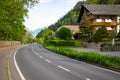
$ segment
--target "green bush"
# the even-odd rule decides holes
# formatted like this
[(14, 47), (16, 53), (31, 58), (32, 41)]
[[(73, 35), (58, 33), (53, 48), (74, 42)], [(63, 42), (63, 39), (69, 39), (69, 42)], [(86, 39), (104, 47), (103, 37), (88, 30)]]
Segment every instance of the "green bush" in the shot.
[(60, 28), (59, 28), (56, 33), (56, 37), (62, 40), (68, 40), (72, 38), (72, 31), (71, 33), (70, 29), (64, 27), (64, 26)]
[(49, 45), (62, 46), (75, 46), (75, 42), (74, 41), (70, 41), (60, 40), (50, 40), (45, 43)]
[(112, 46), (112, 43), (108, 42), (105, 42), (101, 44), (101, 47), (107, 47)]
[(103, 55), (98, 53), (92, 52), (79, 52), (74, 50), (70, 48), (61, 47), (47, 46), (44, 45), (44, 47), (48, 49), (49, 50), (53, 51), (59, 54), (67, 56), (71, 58), (73, 58), (79, 60), (86, 61), (87, 62), (96, 64), (101, 65), (105, 67), (116, 69), (120, 69), (120, 57), (108, 56)]
[(48, 42), (47, 40), (45, 44), (49, 45), (60, 46), (72, 46), (81, 47), (82, 45), (80, 41), (72, 40), (49, 40)]
[(97, 42), (106, 41), (108, 37), (107, 29), (104, 27), (102, 27), (98, 29), (94, 35), (94, 39), (96, 43)]

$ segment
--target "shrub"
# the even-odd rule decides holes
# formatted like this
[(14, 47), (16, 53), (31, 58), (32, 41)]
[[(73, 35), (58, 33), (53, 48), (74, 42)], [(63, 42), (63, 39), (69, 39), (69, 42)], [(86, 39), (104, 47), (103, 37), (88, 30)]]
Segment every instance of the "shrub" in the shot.
[(64, 40), (68, 40), (72, 38), (72, 34), (70, 30), (70, 29), (63, 27), (61, 28), (57, 31), (56, 36), (57, 37), (60, 39)]
[(60, 47), (49, 46), (45, 46), (46, 48), (59, 54), (67, 56), (71, 58), (73, 58), (79, 60), (85, 61), (88, 62), (93, 63), (104, 66), (105, 67), (116, 69), (120, 69), (120, 57), (108, 56), (103, 55), (98, 53), (92, 52), (79, 52), (74, 50), (70, 48)]
[(78, 40), (50, 40), (45, 43), (45, 44), (49, 45), (60, 46), (68, 46), (77, 47), (81, 47), (82, 45), (82, 43)]
[(104, 27), (100, 28), (99, 28), (94, 35), (95, 42), (99, 42), (107, 39), (108, 37), (107, 29)]
[(75, 46), (75, 41), (69, 40), (71, 41), (67, 40), (68, 41), (64, 40), (50, 40), (45, 43), (49, 45), (60, 46)]
[(119, 32), (116, 37), (117, 38), (120, 40), (120, 32)]

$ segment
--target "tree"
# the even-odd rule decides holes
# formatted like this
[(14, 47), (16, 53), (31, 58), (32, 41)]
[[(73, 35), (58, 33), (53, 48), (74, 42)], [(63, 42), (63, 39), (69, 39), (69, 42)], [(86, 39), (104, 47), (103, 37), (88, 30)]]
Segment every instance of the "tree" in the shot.
[(87, 2), (94, 4), (120, 4), (120, 0), (87, 0)]
[(81, 38), (85, 40), (89, 38), (91, 34), (91, 22), (88, 17), (84, 14), (80, 23), (80, 28)]
[(120, 39), (120, 30), (116, 37), (116, 39), (117, 37), (119, 41)]
[(24, 20), (24, 16), (27, 16), (28, 9), (29, 7), (34, 5), (34, 2), (35, 4), (37, 0), (0, 0), (0, 40), (13, 40), (20, 41), (22, 42), (25, 36), (26, 32), (24, 24), (23, 25)]
[(87, 0), (88, 3), (92, 3), (93, 4), (97, 3), (98, 0)]
[(79, 11), (81, 7), (82, 3), (81, 1), (79, 2), (78, 2), (72, 10), (71, 10), (65, 15), (56, 22), (56, 23), (49, 26), (47, 27), (50, 29), (54, 31), (54, 32), (58, 30), (57, 29), (63, 25), (78, 25), (77, 20), (79, 15)]
[(53, 37), (53, 31), (47, 28), (45, 29), (40, 32), (39, 33), (37, 36), (37, 38), (42, 38), (44, 42), (48, 40), (51, 40)]
[(41, 30), (36, 36), (36, 38), (42, 38), (42, 32), (45, 30)]
[(95, 42), (99, 42), (103, 40), (104, 38), (108, 38), (108, 36), (107, 29), (104, 27), (100, 28), (99, 28), (94, 35), (94, 38)]
[(68, 28), (62, 27), (57, 31), (56, 36), (58, 38), (64, 40), (68, 40), (72, 38), (72, 34), (70, 30)]

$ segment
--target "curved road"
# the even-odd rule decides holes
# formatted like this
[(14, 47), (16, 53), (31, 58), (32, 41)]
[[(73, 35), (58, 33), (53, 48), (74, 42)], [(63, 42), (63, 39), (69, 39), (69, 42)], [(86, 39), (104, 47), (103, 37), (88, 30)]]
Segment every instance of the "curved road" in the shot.
[(106, 69), (94, 66), (90, 64), (85, 63), (80, 61), (75, 60), (59, 55), (44, 49), (41, 45), (35, 44), (34, 45), (30, 45), (22, 48), (16, 53), (15, 57), (17, 64), (18, 65), (22, 75), (23, 75), (24, 79), (21, 80), (119, 80), (120, 78), (120, 73)]

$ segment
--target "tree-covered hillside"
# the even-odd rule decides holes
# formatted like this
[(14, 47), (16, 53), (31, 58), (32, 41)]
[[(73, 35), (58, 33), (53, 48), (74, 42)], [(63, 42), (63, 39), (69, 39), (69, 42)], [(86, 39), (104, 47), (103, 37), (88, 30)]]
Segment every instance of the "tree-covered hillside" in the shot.
[(120, 0), (87, 0), (88, 3), (97, 4), (120, 4)]
[(65, 25), (74, 25), (78, 24), (77, 21), (77, 20), (81, 6), (82, 2), (78, 2), (76, 6), (63, 17), (54, 24), (51, 25), (47, 28), (54, 30), (52, 31), (56, 31), (60, 26)]

